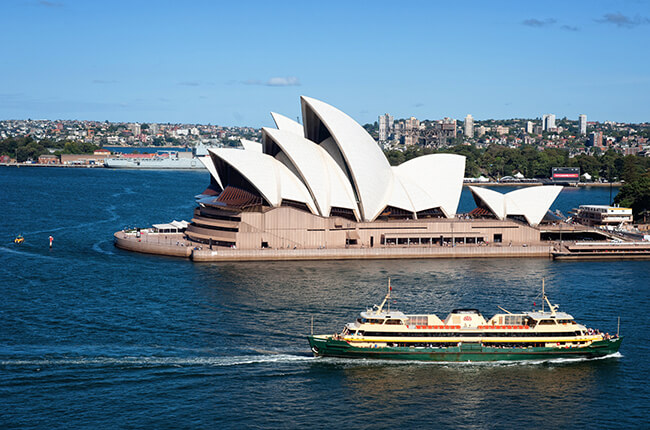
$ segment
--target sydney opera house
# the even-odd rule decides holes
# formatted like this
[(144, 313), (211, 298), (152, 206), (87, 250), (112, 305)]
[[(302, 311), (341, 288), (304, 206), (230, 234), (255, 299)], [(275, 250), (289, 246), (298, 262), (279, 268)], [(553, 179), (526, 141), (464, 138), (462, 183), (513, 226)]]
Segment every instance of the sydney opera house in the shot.
[(468, 214), (457, 215), (465, 168), (465, 157), (452, 154), (435, 154), (418, 157), (397, 166), (391, 166), (376, 142), (364, 128), (343, 112), (321, 101), (301, 96), (302, 124), (272, 112), (276, 128), (262, 128), (262, 142), (243, 141), (243, 148), (217, 148), (201, 159), (211, 174), (209, 187), (197, 198), (198, 205), (185, 234), (190, 241), (215, 247), (246, 249), (377, 247), (404, 246), (441, 246), (453, 244), (511, 243), (515, 244), (532, 243), (540, 240), (540, 231), (537, 227), (543, 220), (562, 187), (555, 186), (531, 187), (504, 194), (480, 187), (470, 187), (477, 207)]

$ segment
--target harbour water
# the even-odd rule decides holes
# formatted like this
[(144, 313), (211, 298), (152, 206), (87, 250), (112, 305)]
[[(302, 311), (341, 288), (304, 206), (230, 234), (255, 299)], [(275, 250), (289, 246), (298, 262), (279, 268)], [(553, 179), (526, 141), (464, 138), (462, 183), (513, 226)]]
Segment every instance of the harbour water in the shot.
[[(542, 259), (280, 262), (200, 264), (185, 260), (129, 253), (113, 248), (112, 233), (120, 228), (191, 218), (193, 199), (209, 182), (205, 172), (0, 168), (0, 197), (3, 219), (0, 231), (0, 428), (327, 428), (340, 425), (351, 428), (642, 428), (648, 425), (647, 411), (650, 407), (648, 317), (650, 261), (556, 262)], [(511, 310), (528, 310), (536, 302), (543, 277), (551, 300), (585, 324), (615, 333), (618, 315), (624, 340), (620, 355), (600, 360), (481, 364), (432, 364), (312, 358), (306, 339), (313, 316), (315, 332), (333, 333), (357, 316), (358, 311), (381, 300), (390, 275), (400, 310), (444, 314), (455, 307), (477, 307), (488, 316), (498, 311), (496, 304)], [(553, 207), (565, 212), (581, 203), (608, 203), (608, 187), (564, 190)], [(471, 196), (464, 192), (459, 210), (472, 210)], [(26, 237), (20, 247), (11, 242), (18, 233)], [(52, 250), (48, 248), (48, 236), (54, 237)]]

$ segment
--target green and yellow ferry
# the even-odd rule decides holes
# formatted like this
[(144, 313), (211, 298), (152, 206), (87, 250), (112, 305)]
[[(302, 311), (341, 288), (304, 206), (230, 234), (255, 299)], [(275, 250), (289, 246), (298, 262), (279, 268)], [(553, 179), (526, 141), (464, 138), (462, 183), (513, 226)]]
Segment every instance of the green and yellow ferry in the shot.
[[(389, 280), (389, 290), (382, 303), (361, 313), (356, 322), (348, 323), (341, 332), (333, 335), (310, 335), (308, 340), (315, 356), (350, 358), (392, 359), (455, 362), (531, 360), (545, 360), (559, 358), (593, 358), (606, 356), (618, 352), (622, 339), (618, 334), (610, 335), (577, 323), (571, 315), (557, 311), (558, 305), (551, 304), (542, 287), (542, 311), (512, 313), (500, 307), (504, 313), (497, 314), (487, 321), (477, 309), (454, 309), (443, 321), (435, 315), (406, 315), (399, 311), (390, 309), (391, 289)], [(545, 302), (550, 310), (545, 311)]]

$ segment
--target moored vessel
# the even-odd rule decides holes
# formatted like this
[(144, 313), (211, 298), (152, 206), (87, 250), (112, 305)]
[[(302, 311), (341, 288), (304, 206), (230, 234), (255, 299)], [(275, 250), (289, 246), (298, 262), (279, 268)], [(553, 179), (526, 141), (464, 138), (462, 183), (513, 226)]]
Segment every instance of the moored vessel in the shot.
[(108, 168), (129, 169), (206, 169), (199, 157), (207, 155), (207, 150), (205, 145), (199, 144), (189, 152), (178, 151), (160, 150), (153, 154), (122, 154), (115, 157), (105, 159), (104, 166)]
[(513, 313), (499, 307), (504, 313), (496, 314), (487, 321), (477, 309), (456, 309), (451, 311), (443, 321), (434, 314), (416, 315), (407, 315), (390, 307), (392, 289), (389, 282), (389, 290), (382, 303), (362, 312), (355, 322), (346, 324), (342, 331), (333, 335), (309, 335), (309, 341), (312, 351), (316, 356), (458, 362), (462, 361), (543, 360), (558, 358), (593, 358), (606, 356), (618, 352), (622, 339), (618, 334), (610, 335), (580, 324), (569, 314), (558, 311), (558, 305), (550, 302), (542, 286), (542, 311)]

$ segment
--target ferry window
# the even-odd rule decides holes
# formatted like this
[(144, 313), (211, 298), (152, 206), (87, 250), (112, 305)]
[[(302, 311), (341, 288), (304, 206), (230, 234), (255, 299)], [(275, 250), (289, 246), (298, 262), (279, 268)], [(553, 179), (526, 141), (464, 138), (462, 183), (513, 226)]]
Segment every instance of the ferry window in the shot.
[(539, 325), (555, 325), (555, 321), (554, 320), (547, 319), (539, 321)]
[(506, 316), (505, 317), (505, 324), (508, 325), (523, 325), (523, 317), (519, 315), (508, 315)]
[(415, 325), (428, 325), (428, 316), (424, 315), (426, 316), (409, 316), (408, 324)]
[(496, 243), (501, 243), (502, 241), (502, 234), (494, 234), (493, 237), (493, 242)]
[(390, 319), (386, 321), (387, 326), (388, 325), (401, 325), (402, 323), (402, 321), (398, 319)]

